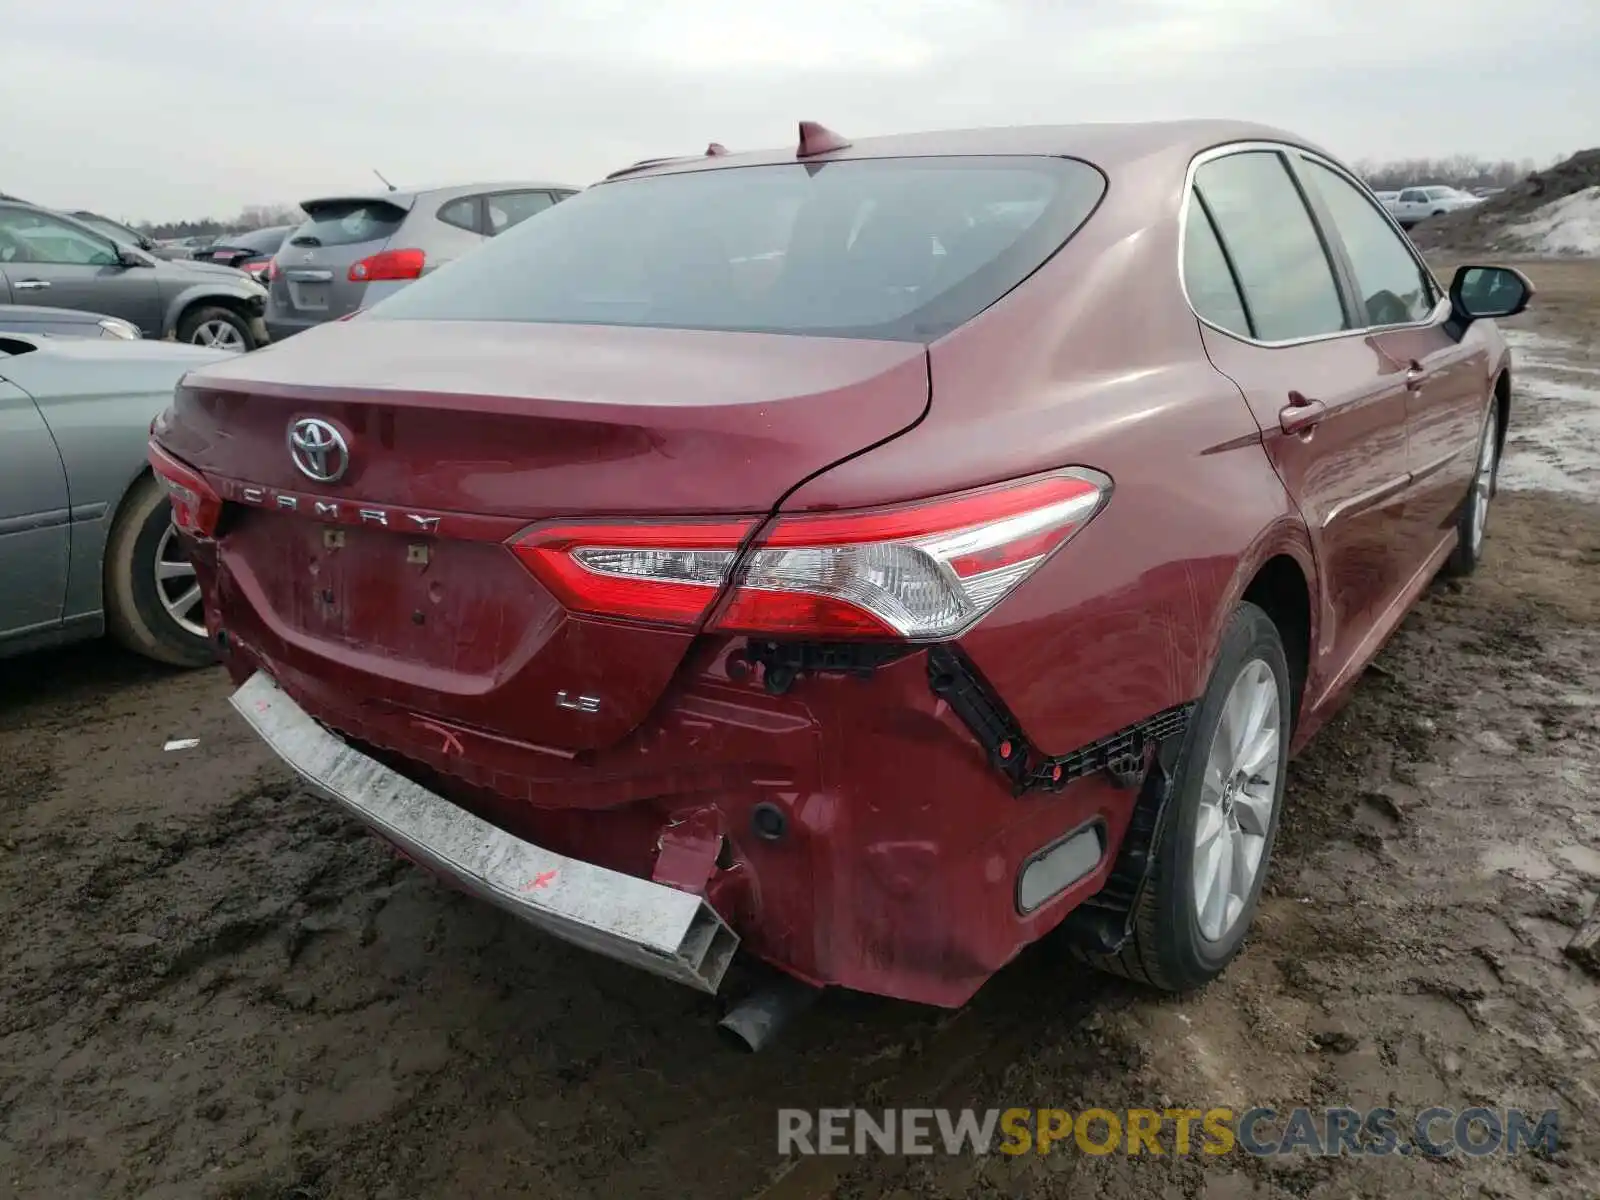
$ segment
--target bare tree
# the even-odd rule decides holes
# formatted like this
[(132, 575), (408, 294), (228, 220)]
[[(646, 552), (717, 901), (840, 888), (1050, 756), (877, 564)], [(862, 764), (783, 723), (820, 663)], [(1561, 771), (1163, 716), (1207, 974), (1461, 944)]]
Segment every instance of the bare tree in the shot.
[(215, 237), (231, 233), (240, 233), (273, 226), (297, 224), (304, 219), (304, 212), (296, 206), (278, 203), (250, 205), (243, 208), (237, 216), (230, 220), (209, 217), (196, 219), (139, 223), (136, 227), (149, 236), (160, 239), (196, 237)]
[(1396, 190), (1407, 186), (1428, 185), (1446, 185), (1466, 189), (1494, 187), (1505, 188), (1521, 181), (1536, 170), (1535, 162), (1528, 157), (1516, 162), (1509, 159), (1493, 161), (1466, 154), (1458, 154), (1442, 157), (1420, 157), (1381, 162), (1366, 160), (1357, 163), (1355, 169), (1375, 190)]

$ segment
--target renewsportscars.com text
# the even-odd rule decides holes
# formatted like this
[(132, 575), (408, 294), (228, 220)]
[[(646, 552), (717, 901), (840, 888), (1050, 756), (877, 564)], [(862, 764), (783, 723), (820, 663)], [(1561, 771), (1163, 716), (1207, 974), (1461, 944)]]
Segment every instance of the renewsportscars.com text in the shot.
[(1078, 1111), (1051, 1108), (967, 1109), (783, 1109), (778, 1112), (778, 1152), (803, 1155), (1051, 1153), (1179, 1155), (1371, 1155), (1478, 1156), (1535, 1152), (1551, 1156), (1559, 1149), (1557, 1110), (1430, 1107), (1408, 1116), (1388, 1108), (1296, 1108), (1282, 1112), (1262, 1106), (1245, 1110), (1219, 1107), (1111, 1110), (1094, 1108)]

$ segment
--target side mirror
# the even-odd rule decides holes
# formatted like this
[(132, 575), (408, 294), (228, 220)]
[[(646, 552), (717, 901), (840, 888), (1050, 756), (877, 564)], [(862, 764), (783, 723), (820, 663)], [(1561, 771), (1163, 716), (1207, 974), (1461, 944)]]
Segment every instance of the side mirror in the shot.
[(141, 250), (131, 246), (118, 246), (117, 251), (117, 261), (119, 265), (129, 268), (154, 266), (154, 260), (152, 256)]
[(1467, 266), (1457, 269), (1449, 290), (1453, 321), (1463, 332), (1474, 320), (1509, 317), (1525, 311), (1535, 292), (1532, 283), (1519, 271), (1506, 267)]

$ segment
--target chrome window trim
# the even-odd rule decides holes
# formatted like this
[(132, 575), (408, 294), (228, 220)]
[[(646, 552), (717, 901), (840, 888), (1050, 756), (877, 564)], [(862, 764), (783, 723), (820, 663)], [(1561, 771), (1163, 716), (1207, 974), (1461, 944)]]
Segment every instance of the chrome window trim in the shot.
[[(1183, 297), (1192, 314), (1205, 327), (1249, 345), (1265, 348), (1284, 348), (1400, 330), (1428, 328), (1442, 323), (1449, 315), (1448, 295), (1397, 221), (1372, 195), (1371, 190), (1345, 168), (1321, 154), (1293, 143), (1262, 140), (1250, 140), (1223, 144), (1198, 153), (1187, 167), (1181, 197), (1177, 265)], [(1273, 341), (1263, 340), (1221, 327), (1198, 313), (1189, 294), (1184, 266), (1190, 212), (1193, 206), (1195, 176), (1199, 168), (1209, 162), (1236, 154), (1268, 151), (1279, 155), (1293, 154), (1326, 167), (1353, 183), (1366, 195), (1400, 239), (1427, 281), (1431, 283), (1440, 297), (1426, 318), (1420, 321), (1386, 325), (1371, 325), (1300, 338)], [(1321, 224), (1316, 213), (1307, 207), (1307, 216), (1318, 230)], [(1338, 288), (1338, 268), (1331, 261), (1328, 267)], [(1292, 164), (1284, 163), (1285, 171), (1292, 171)]]

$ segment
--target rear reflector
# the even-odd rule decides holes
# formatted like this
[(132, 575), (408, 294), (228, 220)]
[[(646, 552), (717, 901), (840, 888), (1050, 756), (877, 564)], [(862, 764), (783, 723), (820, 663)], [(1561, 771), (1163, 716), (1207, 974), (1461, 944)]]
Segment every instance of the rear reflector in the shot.
[[(1074, 470), (914, 504), (862, 512), (781, 518), (741, 561), (730, 597), (714, 620), (715, 629), (757, 635), (928, 640), (952, 637), (972, 625), (1093, 518), (1109, 495), (1111, 481), (1095, 472)], [(570, 611), (691, 627), (698, 626), (732, 570), (752, 521), (685, 525), (568, 525), (530, 530), (512, 548)]]
[(407, 249), (386, 250), (359, 260), (351, 265), (348, 271), (348, 279), (353, 282), (370, 282), (418, 279), (423, 271), (426, 259), (425, 253), (420, 249)]
[(165, 452), (152, 440), (148, 447), (148, 457), (156, 477), (166, 489), (170, 499), (174, 524), (181, 530), (200, 536), (209, 536), (215, 531), (222, 508), (221, 498), (198, 473)]

